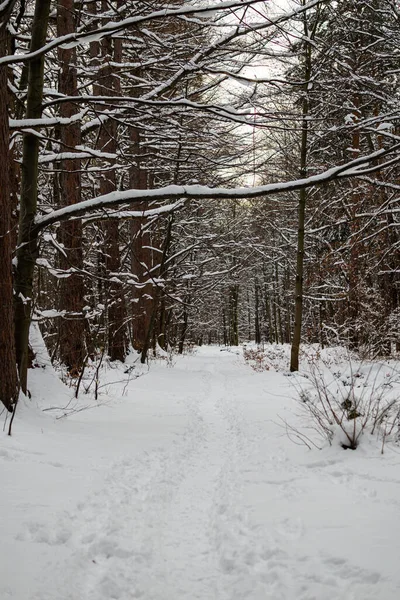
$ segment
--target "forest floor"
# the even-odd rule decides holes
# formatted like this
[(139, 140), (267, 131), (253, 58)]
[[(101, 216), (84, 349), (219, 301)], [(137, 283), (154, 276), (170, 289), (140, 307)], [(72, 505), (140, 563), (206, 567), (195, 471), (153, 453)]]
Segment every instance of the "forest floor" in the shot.
[[(281, 367), (253, 370), (240, 349), (231, 352), (215, 347), (203, 347), (184, 357), (154, 361), (148, 371), (108, 365), (101, 372), (98, 402), (82, 392), (77, 402), (71, 399), (74, 390), (62, 384), (49, 364), (30, 372), (32, 399), (19, 402), (13, 436), (0, 435), (1, 511), (0, 532), (0, 600), (304, 600), (397, 600), (400, 596), (400, 447), (388, 440), (381, 455), (381, 440), (365, 434), (357, 451), (343, 450), (338, 440), (310, 449), (288, 432), (285, 422), (301, 432), (306, 424), (298, 394), (302, 381), (309, 382), (302, 374), (292, 377)], [(400, 395), (400, 378), (391, 378), (390, 389)]]

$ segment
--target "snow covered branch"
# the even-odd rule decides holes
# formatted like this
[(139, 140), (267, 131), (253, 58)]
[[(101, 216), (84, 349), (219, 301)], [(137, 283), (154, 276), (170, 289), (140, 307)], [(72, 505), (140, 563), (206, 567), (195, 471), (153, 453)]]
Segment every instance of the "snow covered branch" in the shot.
[[(289, 191), (294, 191), (322, 184), (342, 178), (354, 177), (367, 171), (361, 167), (394, 152), (400, 149), (400, 143), (389, 149), (383, 149), (341, 165), (333, 167), (322, 173), (307, 178), (252, 187), (228, 188), (211, 188), (207, 186), (195, 185), (182, 186), (178, 185), (169, 185), (160, 189), (143, 190), (133, 189), (122, 191), (117, 191), (59, 209), (42, 216), (37, 217), (35, 221), (35, 232), (39, 231), (55, 223), (90, 214), (101, 209), (114, 208), (121, 205), (146, 201), (170, 201), (186, 199), (246, 199), (262, 197)], [(380, 163), (368, 168), (368, 172), (380, 170), (385, 168), (385, 163)], [(152, 216), (156, 216), (157, 212), (165, 212), (165, 207), (161, 207), (152, 211)], [(390, 160), (386, 164), (392, 164), (395, 160), (400, 162), (400, 153)], [(129, 216), (133, 216), (129, 210)]]
[[(24, 62), (37, 58), (57, 48), (69, 49), (79, 45), (99, 41), (108, 36), (116, 34), (130, 27), (140, 25), (147, 22), (170, 17), (184, 17), (190, 15), (205, 15), (226, 10), (239, 9), (263, 3), (259, 0), (241, 0), (243, 1), (222, 2), (210, 5), (187, 6), (176, 9), (162, 9), (148, 14), (131, 17), (115, 22), (109, 22), (103, 26), (91, 31), (76, 32), (55, 38), (36, 51), (23, 54), (10, 55), (0, 58), (0, 64), (12, 64)], [(262, 24), (252, 24), (252, 31), (280, 24), (291, 19), (295, 16), (305, 12), (322, 3), (322, 0), (311, 0), (306, 5), (273, 19), (266, 18)], [(244, 34), (250, 31), (248, 27), (238, 25), (236, 33)]]

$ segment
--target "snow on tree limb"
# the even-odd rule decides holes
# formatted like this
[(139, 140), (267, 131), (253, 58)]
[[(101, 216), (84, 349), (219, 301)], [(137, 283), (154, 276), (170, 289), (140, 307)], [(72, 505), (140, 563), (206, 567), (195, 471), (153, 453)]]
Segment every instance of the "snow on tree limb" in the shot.
[(186, 204), (186, 200), (181, 199), (174, 203), (155, 208), (141, 211), (125, 210), (119, 210), (112, 212), (102, 213), (90, 215), (87, 219), (84, 219), (84, 224), (99, 220), (110, 219), (128, 220), (134, 218), (142, 218), (140, 219), (156, 217), (166, 213), (169, 214), (178, 210)]
[(0, 27), (3, 27), (7, 22), (9, 18), (15, 4), (16, 4), (16, 0), (2, 0), (4, 1), (0, 3)]
[[(13, 130), (17, 129), (24, 130), (29, 128), (40, 127), (50, 127), (58, 125), (62, 125), (67, 126), (80, 121), (87, 115), (89, 109), (86, 108), (81, 111), (68, 118), (56, 117), (46, 117), (34, 119), (9, 119), (9, 127)], [(78, 99), (74, 98), (74, 102)]]
[[(118, 22), (110, 22), (105, 25), (94, 30), (68, 34), (64, 36), (55, 38), (36, 51), (23, 54), (13, 55), (7, 56), (0, 58), (0, 64), (9, 64), (25, 62), (43, 55), (54, 49), (61, 47), (65, 49), (74, 47), (81, 44), (87, 44), (94, 41), (99, 41), (106, 36), (113, 35), (129, 27), (138, 25), (145, 22), (170, 17), (177, 17), (197, 14), (201, 14), (205, 15), (215, 13), (217, 11), (230, 10), (236, 8), (242, 8), (261, 3), (260, 0), (241, 0), (240, 2), (234, 1), (223, 2), (206, 6), (201, 6), (183, 7), (176, 9), (164, 9), (153, 12), (147, 15), (141, 15), (124, 19)], [(322, 3), (323, 0), (311, 0), (306, 5), (274, 19), (265, 19), (265, 23), (262, 24), (262, 28), (277, 25)], [(243, 27), (243, 33), (249, 31), (248, 27)], [(260, 28), (253, 24), (252, 30)]]
[[(366, 172), (378, 171), (400, 160), (400, 154), (385, 163), (379, 163), (367, 169), (361, 168), (366, 164), (381, 158), (400, 149), (400, 143), (391, 148), (379, 150), (368, 155), (331, 168), (319, 174), (302, 179), (274, 183), (261, 186), (234, 188), (211, 188), (207, 186), (195, 185), (170, 185), (157, 189), (143, 190), (133, 189), (122, 191), (117, 191), (56, 210), (35, 219), (35, 231), (37, 232), (52, 224), (73, 218), (92, 214), (96, 211), (126, 204), (148, 201), (204, 199), (245, 199), (256, 198), (289, 191), (295, 191), (343, 178), (358, 176)], [(166, 212), (166, 207), (158, 207), (152, 213), (153, 217), (159, 212)], [(176, 208), (175, 202), (171, 207)], [(130, 218), (132, 213), (128, 211)], [(137, 216), (143, 216), (142, 212)]]

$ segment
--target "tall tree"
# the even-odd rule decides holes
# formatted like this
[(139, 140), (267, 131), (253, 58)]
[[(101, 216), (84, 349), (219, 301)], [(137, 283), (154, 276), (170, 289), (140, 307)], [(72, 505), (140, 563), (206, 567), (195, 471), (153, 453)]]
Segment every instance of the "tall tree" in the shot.
[[(12, 210), (11, 193), (11, 186), (9, 178), (11, 157), (9, 150), (8, 77), (6, 65), (0, 65), (0, 158), (2, 165), (0, 172), (0, 302), (2, 321), (0, 328), (0, 362), (2, 373), (0, 380), (0, 400), (8, 410), (12, 410), (12, 405), (17, 401), (18, 386), (14, 335), (13, 290), (11, 261), (12, 255), (11, 214)], [(7, 56), (9, 52), (9, 39), (7, 28), (8, 21), (15, 1), (9, 1), (2, 4), (0, 8), (0, 57)]]
[[(35, 265), (38, 254), (37, 238), (31, 235), (37, 210), (38, 186), (39, 137), (33, 132), (24, 132), (23, 143), (22, 170), (20, 210), (16, 272), (15, 281), (15, 328), (16, 354), (19, 371), (21, 389), (26, 395), (27, 389), (27, 380), (29, 333), (33, 296), (33, 278)], [(26, 119), (39, 119), (42, 114), (43, 86), (44, 78), (44, 54), (32, 57), (29, 62)], [(42, 48), (46, 41), (47, 29), (51, 5), (51, 0), (38, 0), (35, 4), (30, 51), (34, 53)]]
[[(301, 52), (302, 56), (301, 78), (304, 80), (301, 101), (301, 131), (300, 154), (300, 178), (307, 178), (310, 110), (309, 89), (311, 85), (312, 67), (312, 47), (318, 22), (318, 15), (312, 24), (308, 14), (302, 13), (303, 37)], [(291, 349), (290, 371), (298, 371), (299, 365), (299, 355), (303, 315), (304, 258), (305, 248), (305, 224), (307, 192), (306, 188), (299, 191), (298, 223), (297, 250), (295, 285), (295, 306), (294, 325)], [(301, 0), (301, 5), (305, 7), (305, 0)]]
[[(86, 352), (85, 343), (85, 324), (82, 311), (84, 304), (84, 285), (82, 275), (83, 264), (82, 249), (83, 244), (82, 233), (82, 225), (79, 219), (60, 224), (59, 236), (63, 250), (60, 268), (68, 272), (68, 277), (62, 277), (59, 282), (59, 305), (65, 316), (59, 320), (59, 358), (68, 368), (71, 373), (78, 374), (81, 370)], [(81, 161), (77, 155), (77, 148), (81, 142), (80, 123), (72, 121), (69, 125), (60, 127), (60, 150), (66, 157), (60, 164), (60, 173), (54, 175), (59, 177), (59, 194), (61, 206), (73, 205), (81, 200)], [(59, 93), (71, 98), (77, 96), (78, 90), (76, 55), (76, 48), (58, 48), (58, 55), (60, 66), (58, 87)], [(57, 7), (57, 35), (61, 37), (73, 33), (76, 29), (76, 10), (74, 0), (59, 0)], [(60, 118), (71, 119), (78, 111), (73, 101), (62, 102), (60, 109)]]

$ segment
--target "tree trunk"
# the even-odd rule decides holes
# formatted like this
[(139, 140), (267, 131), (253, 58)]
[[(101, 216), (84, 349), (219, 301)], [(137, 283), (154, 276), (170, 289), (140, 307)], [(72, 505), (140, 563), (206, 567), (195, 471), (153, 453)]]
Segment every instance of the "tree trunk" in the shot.
[[(307, 193), (306, 189), (301, 189), (299, 195), (298, 220), (297, 255), (296, 268), (295, 293), (295, 306), (294, 325), (291, 350), (290, 371), (298, 371), (299, 367), (299, 356), (301, 336), (303, 308), (303, 292), (304, 260), (305, 216)], [(304, 75), (305, 83), (303, 92), (302, 111), (302, 125), (300, 159), (300, 178), (307, 178), (308, 127), (309, 109), (308, 84), (311, 74), (311, 45), (307, 39), (308, 35), (307, 16), (304, 16), (304, 32), (305, 36), (304, 59)]]
[(238, 311), (239, 289), (239, 284), (235, 284), (230, 287), (229, 292), (229, 319), (230, 323), (229, 334), (229, 342), (231, 346), (238, 346), (239, 342), (238, 323)]
[[(122, 284), (114, 279), (120, 268), (119, 233), (119, 223), (116, 219), (104, 223), (106, 253), (105, 258), (105, 265), (108, 278), (106, 285), (108, 328), (107, 337), (108, 354), (112, 361), (117, 360), (124, 361), (127, 347), (126, 332), (126, 312)], [(120, 84), (119, 73), (110, 63), (114, 60), (118, 64), (122, 62), (122, 43), (120, 39), (108, 38), (101, 43), (102, 60), (101, 73), (101, 85), (100, 94), (109, 96), (120, 95), (121, 88)], [(100, 146), (103, 151), (116, 154), (117, 150), (117, 123), (113, 119), (108, 122), (106, 126), (102, 126), (100, 136)], [(116, 173), (114, 167), (115, 159), (111, 159), (111, 168), (103, 172), (100, 182), (100, 194), (109, 194), (117, 189)], [(106, 0), (102, 0), (102, 11), (106, 12), (109, 8), (109, 4)], [(122, 3), (118, 0), (117, 7)], [(103, 104), (102, 111), (106, 108)]]
[(229, 342), (227, 327), (226, 311), (225, 307), (223, 307), (222, 311), (222, 315), (223, 335), (223, 342), (224, 346), (228, 346)]
[[(38, 136), (29, 132), (25, 132), (23, 139), (22, 174), (17, 260), (15, 282), (15, 337), (17, 362), (19, 369), (21, 390), (26, 394), (27, 390), (27, 378), (29, 333), (33, 295), (33, 274), (38, 253), (37, 236), (34, 230), (34, 221), (37, 209), (39, 140)], [(44, 73), (44, 54), (30, 60), (29, 67), (26, 119), (39, 119), (42, 114), (42, 108)], [(51, 4), (51, 0), (36, 0), (30, 51), (33, 52), (41, 48), (45, 43)]]
[(257, 277), (255, 280), (255, 340), (256, 344), (260, 344), (261, 342), (261, 332), (260, 323), (259, 292), (259, 287)]
[[(298, 227), (297, 250), (296, 276), (295, 289), (295, 304), (294, 327), (292, 340), (291, 353), (290, 371), (298, 371), (299, 367), (299, 355), (301, 336), (303, 305), (303, 286), (304, 264), (304, 230), (305, 222), (306, 190), (301, 190), (300, 194), (298, 214)], [(306, 138), (306, 133), (303, 129), (302, 139)], [(307, 129), (307, 121), (304, 121), (303, 127)], [(302, 143), (302, 158), (303, 156), (303, 141)], [(305, 177), (302, 173), (299, 177)]]
[(271, 307), (271, 302), (268, 291), (267, 286), (265, 286), (265, 319), (268, 325), (268, 333), (266, 336), (266, 341), (271, 343), (275, 341), (274, 331), (272, 322)]
[[(161, 297), (164, 292), (163, 288), (159, 285), (156, 285), (153, 290), (151, 304), (152, 310), (148, 326), (145, 337), (144, 344), (141, 350), (141, 363), (145, 363), (150, 345), (150, 341), (152, 336), (154, 337), (156, 320)], [(172, 230), (173, 218), (170, 218), (167, 229), (162, 256), (158, 269), (153, 275), (158, 279), (165, 277), (165, 263), (168, 256), (172, 238)]]
[[(188, 328), (188, 312), (187, 307), (185, 301), (183, 316), (183, 320), (180, 335), (178, 350), (179, 354), (183, 354), (184, 346), (185, 341)], [(188, 297), (187, 301), (190, 302), (190, 298)]]
[[(66, 310), (66, 318), (59, 320), (59, 355), (62, 362), (68, 366), (70, 373), (78, 375), (81, 369), (86, 355), (85, 340), (85, 322), (83, 318), (82, 311), (84, 304), (84, 285), (82, 277), (79, 273), (73, 273), (67, 278), (62, 278), (59, 283), (59, 301), (60, 309)], [(67, 270), (71, 268), (81, 270), (83, 266), (82, 245), (82, 227), (80, 219), (61, 223), (59, 233), (66, 255), (61, 258), (61, 268)], [(62, 161), (59, 179), (60, 205), (67, 206), (81, 201), (81, 161), (75, 158)], [(58, 49), (58, 55), (61, 66), (59, 81), (59, 92), (70, 97), (77, 95), (76, 49)], [(75, 32), (75, 17), (74, 0), (59, 0), (57, 8), (57, 35), (61, 36)], [(61, 152), (74, 152), (76, 147), (81, 143), (80, 126), (77, 122), (60, 128)], [(60, 104), (60, 117), (69, 118), (76, 113), (76, 105), (72, 102), (66, 102)]]
[[(8, 410), (12, 411), (12, 405), (17, 401), (18, 387), (14, 333), (13, 290), (11, 261), (12, 257), (11, 216), (12, 207), (11, 196), (11, 183), (9, 179), (10, 171), (8, 167), (10, 159), (9, 142), (7, 75), (7, 66), (0, 66), (0, 159), (3, 166), (0, 170), (0, 304), (2, 319), (0, 329), (0, 363), (1, 367), (0, 388), (0, 400)], [(8, 52), (8, 37), (5, 23), (7, 15), (0, 15), (2, 21), (0, 25), (0, 56), (6, 56)]]
[[(351, 205), (350, 210), (351, 214), (350, 227), (352, 241), (350, 251), (348, 277), (348, 339), (349, 347), (353, 350), (358, 350), (360, 341), (359, 330), (359, 315), (360, 301), (359, 294), (360, 272), (360, 242), (358, 234), (359, 224), (356, 214), (361, 204), (361, 198), (358, 189), (358, 182), (356, 181), (352, 184), (354, 189), (351, 198)], [(360, 145), (360, 130), (356, 127), (352, 135), (352, 140), (353, 158), (359, 157)], [(360, 119), (361, 115), (359, 109), (360, 99), (357, 95), (354, 99), (353, 123), (357, 123)]]
[[(153, 304), (152, 296), (153, 290), (151, 284), (146, 284), (152, 264), (149, 246), (151, 245), (149, 232), (144, 230), (146, 219), (133, 219), (130, 226), (131, 248), (131, 272), (136, 276), (137, 286), (133, 288), (132, 299), (132, 344), (137, 351), (142, 352), (146, 344), (147, 333), (150, 326)], [(137, 189), (147, 189), (147, 172), (141, 167), (140, 152), (140, 132), (133, 126), (130, 133), (131, 149), (134, 156), (130, 172), (130, 187)], [(141, 202), (138, 208), (145, 211), (147, 207), (147, 202)]]

